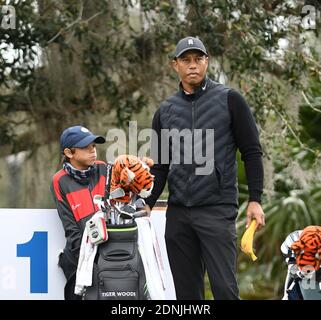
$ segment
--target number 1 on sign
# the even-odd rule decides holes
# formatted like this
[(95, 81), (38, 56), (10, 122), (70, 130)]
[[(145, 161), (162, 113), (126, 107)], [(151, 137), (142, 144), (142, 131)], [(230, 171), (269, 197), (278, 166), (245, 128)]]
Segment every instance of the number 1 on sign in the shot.
[(22, 244), (17, 244), (17, 257), (30, 257), (30, 293), (48, 293), (48, 239), (47, 232), (40, 232), (36, 231), (38, 232), (34, 232), (33, 236), (30, 241)]

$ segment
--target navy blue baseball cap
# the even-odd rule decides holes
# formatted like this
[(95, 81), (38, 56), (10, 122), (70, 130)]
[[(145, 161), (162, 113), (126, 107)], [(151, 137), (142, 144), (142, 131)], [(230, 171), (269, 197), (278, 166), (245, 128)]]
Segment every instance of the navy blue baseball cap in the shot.
[(93, 142), (95, 142), (99, 144), (105, 143), (106, 139), (102, 136), (99, 136), (95, 135), (86, 128), (82, 126), (78, 125), (77, 126), (73, 126), (66, 129), (62, 132), (60, 139), (60, 146), (62, 154), (65, 148), (73, 148), (71, 147), (79, 148), (83, 148), (87, 146)]
[(200, 51), (207, 56), (208, 56), (208, 54), (205, 47), (203, 43), (199, 38), (193, 37), (187, 37), (182, 39), (177, 43), (174, 55), (174, 58), (178, 58), (180, 56), (185, 52), (191, 50), (196, 50)]

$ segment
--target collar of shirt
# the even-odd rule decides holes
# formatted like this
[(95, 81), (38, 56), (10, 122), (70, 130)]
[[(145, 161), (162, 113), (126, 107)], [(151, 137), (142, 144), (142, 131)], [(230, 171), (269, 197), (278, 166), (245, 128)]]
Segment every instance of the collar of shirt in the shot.
[(90, 167), (86, 170), (79, 170), (75, 168), (68, 162), (64, 162), (63, 164), (63, 168), (67, 173), (69, 175), (77, 181), (82, 184), (88, 184), (90, 178), (94, 170), (95, 165)]
[(195, 88), (193, 92), (192, 93), (188, 92), (183, 88), (182, 83), (183, 82), (180, 82), (179, 87), (182, 92), (187, 96), (196, 95), (196, 94), (206, 90), (207, 86), (207, 83), (208, 79), (207, 74), (199, 86)]

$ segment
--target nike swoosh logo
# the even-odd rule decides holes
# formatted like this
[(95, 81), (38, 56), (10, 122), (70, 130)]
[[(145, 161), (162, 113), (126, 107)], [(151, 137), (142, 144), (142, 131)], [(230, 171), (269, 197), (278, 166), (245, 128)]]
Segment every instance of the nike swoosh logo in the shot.
[(81, 206), (81, 204), (76, 204), (78, 205), (72, 205), (72, 210), (74, 210)]

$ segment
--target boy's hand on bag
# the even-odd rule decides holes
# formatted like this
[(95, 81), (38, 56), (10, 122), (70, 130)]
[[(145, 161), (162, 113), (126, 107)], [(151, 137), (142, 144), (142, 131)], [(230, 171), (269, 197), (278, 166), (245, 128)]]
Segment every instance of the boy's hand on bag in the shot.
[(145, 216), (150, 217), (151, 215), (151, 207), (150, 209), (149, 205), (146, 204), (144, 208), (145, 211), (146, 209), (147, 215)]
[(265, 226), (265, 216), (262, 208), (259, 202), (251, 201), (248, 205), (246, 215), (247, 216), (246, 221), (246, 228), (248, 228), (251, 223), (252, 219), (256, 219), (257, 224), (256, 225), (256, 232)]

